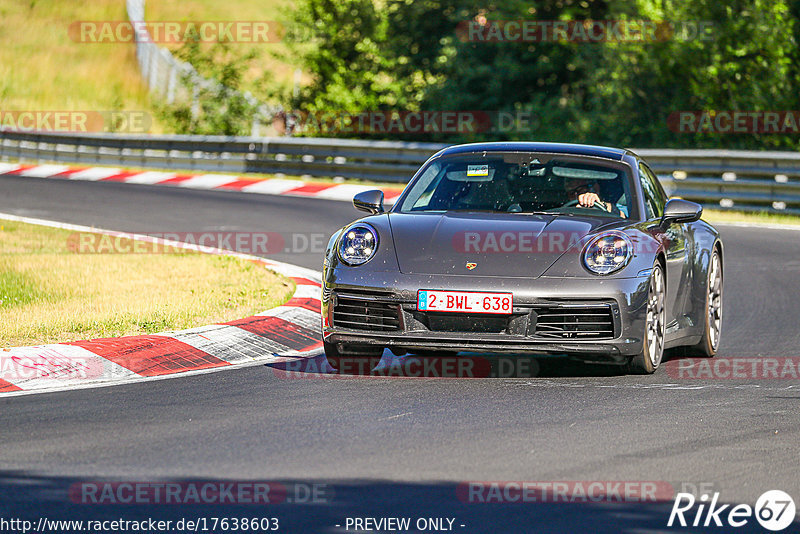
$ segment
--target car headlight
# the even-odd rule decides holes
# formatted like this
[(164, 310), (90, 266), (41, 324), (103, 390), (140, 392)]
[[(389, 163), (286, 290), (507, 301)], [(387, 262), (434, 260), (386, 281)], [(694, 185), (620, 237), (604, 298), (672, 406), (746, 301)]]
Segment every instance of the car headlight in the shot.
[(339, 241), (338, 253), (341, 260), (348, 265), (354, 266), (363, 264), (370, 260), (374, 255), (379, 244), (377, 231), (370, 225), (363, 223), (357, 223), (344, 231)]
[(633, 247), (630, 237), (620, 232), (608, 232), (594, 238), (585, 246), (583, 254), (583, 261), (586, 268), (591, 272), (596, 274), (605, 275), (618, 271), (627, 265), (633, 254)]

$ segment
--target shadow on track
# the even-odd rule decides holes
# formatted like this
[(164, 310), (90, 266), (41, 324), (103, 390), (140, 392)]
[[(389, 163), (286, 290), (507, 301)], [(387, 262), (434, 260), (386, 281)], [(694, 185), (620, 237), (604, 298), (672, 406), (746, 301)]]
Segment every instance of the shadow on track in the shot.
[[(397, 482), (369, 480), (312, 480), (240, 481), (224, 479), (192, 480), (129, 480), (134, 485), (172, 484), (181, 487), (180, 500), (188, 499), (193, 504), (144, 502), (156, 500), (152, 490), (136, 504), (114, 504), (115, 499), (136, 495), (123, 486), (124, 480), (99, 480), (91, 475), (81, 478), (47, 476), (17, 471), (0, 472), (0, 516), (4, 519), (24, 519), (36, 522), (43, 516), (49, 520), (96, 521), (114, 520), (141, 521), (151, 518), (156, 521), (195, 521), (204, 518), (208, 524), (214, 518), (278, 518), (281, 533), (344, 532), (347, 518), (410, 517), (411, 527), (405, 532), (421, 532), (413, 524), (420, 518), (453, 518), (452, 531), (466, 533), (493, 533), (582, 532), (605, 533), (722, 531), (718, 529), (666, 528), (672, 504), (671, 499), (644, 503), (514, 503), (490, 504), (466, 502), (465, 494), (455, 483)], [(270, 495), (276, 495), (276, 488), (284, 488), (272, 504), (195, 504), (186, 488), (210, 485), (238, 484), (267, 483), (272, 489)], [(745, 527), (737, 528), (737, 532), (763, 532), (756, 520), (752, 519)], [(105, 504), (82, 503), (88, 495), (100, 498)], [(52, 529), (48, 532), (70, 532), (76, 529)], [(316, 497), (312, 497), (309, 488), (317, 488)]]
[(477, 379), (494, 378), (503, 379), (526, 378), (558, 378), (613, 377), (626, 375), (625, 368), (619, 365), (587, 363), (560, 356), (540, 357), (492, 354), (461, 353), (457, 355), (438, 356), (409, 354), (398, 358), (386, 350), (378, 367), (371, 371), (357, 361), (348, 362), (337, 372), (328, 365), (324, 355), (284, 362), (266, 364), (277, 377), (284, 378), (400, 378)]

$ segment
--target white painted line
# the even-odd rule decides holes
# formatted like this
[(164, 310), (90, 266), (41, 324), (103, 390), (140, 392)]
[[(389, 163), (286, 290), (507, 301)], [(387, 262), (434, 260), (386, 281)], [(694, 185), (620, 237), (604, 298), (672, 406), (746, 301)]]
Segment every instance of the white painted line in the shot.
[(297, 188), (303, 187), (305, 185), (302, 181), (292, 180), (271, 179), (258, 182), (240, 189), (244, 192), (266, 194), (273, 194), (278, 195)]
[(319, 271), (283, 263), (274, 262), (270, 262), (266, 264), (269, 269), (277, 273), (290, 277), (302, 277), (320, 283), (321, 279), (321, 274)]
[(137, 184), (155, 184), (175, 177), (176, 173), (163, 172), (149, 171), (127, 177), (123, 182)]
[(90, 232), (138, 240), (192, 250), (201, 249), (207, 253), (228, 255), (260, 262), (267, 268), (277, 273), (290, 277), (301, 277), (316, 281), (320, 281), (320, 273), (314, 270), (238, 252), (210, 247), (199, 247), (194, 244), (156, 238), (147, 235), (116, 231), (35, 218), (26, 217), (4, 213), (0, 213), (0, 220), (8, 220), (80, 232)]
[(238, 177), (229, 175), (209, 174), (195, 176), (176, 184), (180, 187), (202, 189), (212, 189), (228, 183), (238, 181)]
[(69, 179), (71, 180), (94, 181), (101, 180), (119, 174), (123, 171), (118, 168), (112, 168), (94, 167), (70, 174)]
[(23, 171), (19, 174), (30, 177), (46, 178), (70, 170), (70, 166), (58, 165), (40, 165)]
[(51, 345), (15, 348), (0, 351), (0, 378), (25, 390), (49, 389), (53, 387), (70, 386), (136, 377), (140, 376), (115, 363), (78, 346), (57, 344)]
[(0, 174), (4, 174), (10, 172), (11, 172), (20, 168), (20, 165), (0, 162)]

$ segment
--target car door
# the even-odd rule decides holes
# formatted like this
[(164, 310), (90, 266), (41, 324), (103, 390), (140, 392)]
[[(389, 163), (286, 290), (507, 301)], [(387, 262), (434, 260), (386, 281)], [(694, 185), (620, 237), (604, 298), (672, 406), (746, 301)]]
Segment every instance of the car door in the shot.
[(673, 331), (677, 329), (685, 307), (685, 292), (680, 289), (689, 285), (691, 273), (691, 246), (687, 239), (687, 227), (685, 223), (672, 224), (663, 231), (656, 226), (664, 212), (667, 196), (653, 171), (645, 164), (640, 161), (639, 170), (647, 218), (654, 222), (652, 233), (657, 234), (662, 234), (661, 239), (666, 245), (666, 276), (667, 332)]

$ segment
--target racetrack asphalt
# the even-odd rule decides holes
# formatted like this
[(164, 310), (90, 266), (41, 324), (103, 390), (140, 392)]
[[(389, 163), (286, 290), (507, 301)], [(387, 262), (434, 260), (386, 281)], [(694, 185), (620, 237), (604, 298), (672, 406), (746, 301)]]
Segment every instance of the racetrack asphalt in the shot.
[[(0, 516), (84, 518), (115, 515), (181, 517), (188, 515), (278, 515), (287, 532), (344, 532), (346, 516), (454, 517), (456, 532), (646, 532), (666, 530), (672, 500), (653, 504), (466, 504), (457, 499), (456, 486), (461, 481), (665, 481), (676, 489), (704, 486), (720, 493), (720, 502), (754, 504), (759, 495), (772, 488), (787, 491), (800, 506), (800, 409), (800, 379), (676, 379), (661, 369), (653, 376), (626, 376), (606, 368), (549, 359), (543, 376), (476, 379), (405, 379), (371, 378), (346, 380), (287, 378), (273, 366), (258, 366), (172, 380), (0, 399)], [(15, 177), (0, 178), (0, 212), (131, 232), (262, 231), (327, 235), (359, 215), (349, 203), (312, 199)], [(800, 337), (800, 231), (720, 226), (726, 247), (723, 339), (718, 358), (798, 357)], [(140, 481), (175, 480), (275, 480), (290, 484), (328, 484), (334, 499), (329, 503), (285, 504), (261, 508), (104, 507), (69, 504), (64, 490), (76, 482), (101, 479)], [(311, 268), (320, 268), (321, 253), (307, 251), (276, 254), (270, 258)], [(753, 519), (744, 530), (763, 531)]]

